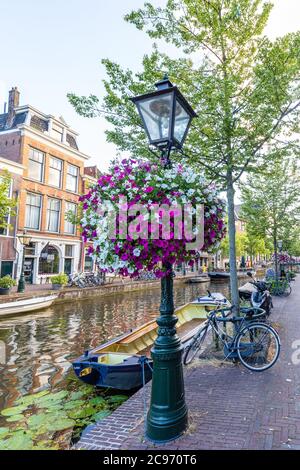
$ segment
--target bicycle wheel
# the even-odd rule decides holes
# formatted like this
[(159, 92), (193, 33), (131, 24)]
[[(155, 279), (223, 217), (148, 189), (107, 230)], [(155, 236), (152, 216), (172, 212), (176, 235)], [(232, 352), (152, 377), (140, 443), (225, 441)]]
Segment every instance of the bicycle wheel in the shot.
[(184, 353), (183, 362), (186, 365), (190, 364), (198, 353), (201, 354), (201, 349), (204, 343), (204, 341), (206, 337), (208, 329), (207, 325), (204, 329), (200, 330), (200, 331), (193, 339), (186, 349)]
[(264, 323), (252, 323), (245, 327), (238, 335), (236, 339), (237, 354), (242, 364), (251, 371), (256, 371), (258, 372), (267, 370), (274, 365), (278, 358), (280, 353), (280, 340), (276, 331), (270, 326)]

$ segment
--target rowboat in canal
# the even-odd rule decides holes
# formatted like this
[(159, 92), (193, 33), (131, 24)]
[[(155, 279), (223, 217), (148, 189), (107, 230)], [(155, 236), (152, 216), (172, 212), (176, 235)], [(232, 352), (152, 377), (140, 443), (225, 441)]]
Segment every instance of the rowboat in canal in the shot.
[[(151, 320), (140, 327), (130, 331), (99, 346), (92, 350), (87, 351), (73, 362), (73, 369), (78, 378), (84, 382), (99, 387), (107, 387), (120, 390), (130, 390), (135, 389), (143, 385), (142, 367), (144, 367), (145, 378), (145, 382), (149, 381), (152, 376), (152, 363), (150, 352), (157, 335), (157, 325), (156, 320)], [(183, 345), (185, 348), (202, 323), (206, 321), (208, 312), (213, 309), (218, 305), (226, 306), (230, 305), (228, 301), (222, 294), (215, 293), (210, 296), (201, 297), (176, 309), (175, 313), (178, 319), (177, 326), (177, 333), (181, 339)], [(149, 366), (143, 362), (147, 357)]]
[[(230, 279), (230, 272), (224, 271), (215, 271), (211, 272), (208, 272), (208, 275), (210, 279), (217, 280)], [(247, 269), (249, 270), (245, 271), (241, 270), (237, 271), (237, 277), (239, 278), (246, 277), (248, 272), (250, 271), (253, 274), (255, 274), (255, 271)]]
[(207, 276), (195, 276), (197, 277), (193, 277), (187, 280), (186, 283), (201, 283), (210, 282), (210, 278)]
[(35, 297), (27, 299), (21, 299), (3, 303), (0, 303), (0, 316), (6, 316), (25, 313), (46, 308), (49, 307), (58, 296), (56, 295), (47, 295), (49, 296)]

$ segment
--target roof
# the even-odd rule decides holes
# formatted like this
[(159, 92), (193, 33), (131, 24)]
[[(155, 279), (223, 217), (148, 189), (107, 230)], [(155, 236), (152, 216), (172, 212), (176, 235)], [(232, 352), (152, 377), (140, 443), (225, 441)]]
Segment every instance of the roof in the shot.
[(0, 115), (0, 132), (6, 130), (10, 130), (15, 128), (20, 124), (21, 124), (25, 123), (27, 114), (26, 112), (24, 112), (16, 114), (12, 123), (7, 129), (6, 126), (8, 114), (9, 113), (1, 114)]

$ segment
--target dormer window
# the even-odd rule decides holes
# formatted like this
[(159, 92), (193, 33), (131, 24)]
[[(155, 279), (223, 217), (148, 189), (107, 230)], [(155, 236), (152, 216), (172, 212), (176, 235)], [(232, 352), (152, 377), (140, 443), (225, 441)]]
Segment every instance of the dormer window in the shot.
[(52, 137), (60, 142), (64, 141), (63, 140), (63, 128), (59, 126), (54, 123), (53, 122), (52, 131)]

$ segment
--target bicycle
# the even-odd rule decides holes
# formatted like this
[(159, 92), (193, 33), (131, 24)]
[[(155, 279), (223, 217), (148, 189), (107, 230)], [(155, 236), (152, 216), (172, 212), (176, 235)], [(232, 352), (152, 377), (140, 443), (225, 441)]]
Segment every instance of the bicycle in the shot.
[[(208, 332), (211, 331), (219, 341), (223, 344), (225, 359), (229, 358), (235, 360), (239, 359), (242, 364), (249, 370), (259, 372), (267, 370), (274, 365), (278, 358), (280, 353), (280, 339), (275, 329), (261, 319), (265, 316), (265, 310), (258, 308), (247, 308), (243, 307), (239, 310), (245, 316), (237, 317), (228, 317), (232, 312), (233, 307), (222, 308), (218, 308), (210, 312), (207, 317), (208, 319), (205, 326), (198, 331), (191, 342), (187, 347), (184, 353), (183, 361), (185, 365), (190, 364), (196, 356), (200, 357), (205, 348), (205, 340)], [(228, 323), (232, 323), (234, 334), (232, 335), (228, 334), (226, 327)], [(223, 328), (219, 325), (223, 322)]]

